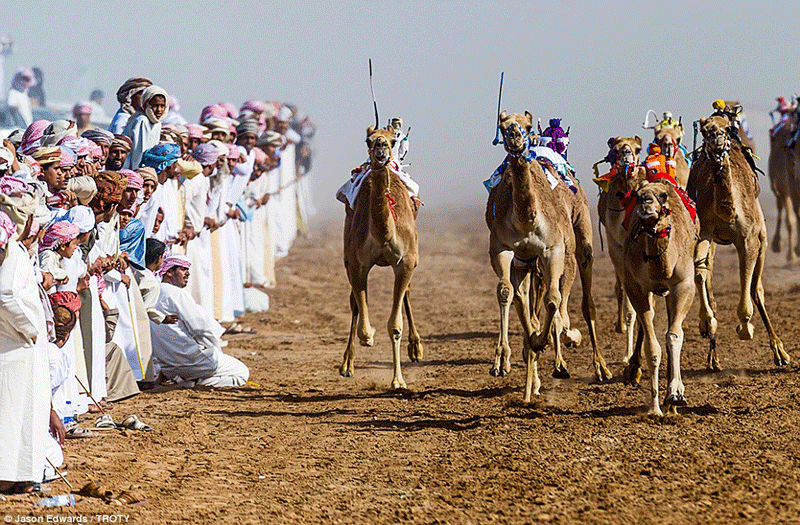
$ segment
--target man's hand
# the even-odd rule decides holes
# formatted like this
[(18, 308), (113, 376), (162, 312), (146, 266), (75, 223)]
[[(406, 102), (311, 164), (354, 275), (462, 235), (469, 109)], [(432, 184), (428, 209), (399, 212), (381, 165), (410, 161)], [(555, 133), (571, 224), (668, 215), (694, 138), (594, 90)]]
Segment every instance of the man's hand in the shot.
[(130, 286), (131, 282), (130, 277), (126, 274), (122, 274), (121, 277), (121, 281), (128, 289)]
[(162, 320), (162, 324), (174, 324), (179, 320), (179, 316), (174, 314), (169, 314), (171, 315), (166, 315), (164, 319)]
[(65, 440), (66, 430), (61, 419), (51, 407), (49, 426), (50, 424), (50, 432), (56, 440), (61, 447), (63, 448)]
[(49, 290), (53, 285), (54, 284), (54, 280), (52, 274), (48, 272), (42, 272), (43, 281), (42, 282), (42, 286), (45, 290)]

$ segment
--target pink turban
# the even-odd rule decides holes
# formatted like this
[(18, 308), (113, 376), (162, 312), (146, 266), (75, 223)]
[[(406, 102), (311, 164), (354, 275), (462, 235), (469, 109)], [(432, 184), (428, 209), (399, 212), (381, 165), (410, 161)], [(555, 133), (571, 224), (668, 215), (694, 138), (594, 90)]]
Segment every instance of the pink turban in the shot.
[(236, 118), (238, 114), (234, 105), (228, 102), (218, 103), (225, 110), (225, 114), (223, 116), (233, 119), (237, 119)]
[(8, 215), (4, 212), (0, 211), (0, 247), (4, 247), (12, 237), (14, 235), (17, 233), (17, 226)]
[(31, 174), (33, 179), (38, 179), (42, 175), (43, 171), (40, 163), (31, 157), (27, 155), (25, 159), (27, 165), (31, 168)]
[(20, 150), (24, 155), (29, 155), (38, 147), (45, 129), (47, 129), (51, 124), (51, 122), (46, 120), (37, 120), (30, 124), (21, 138)]
[(241, 157), (241, 152), (238, 146), (234, 144), (228, 144), (228, 147), (229, 151), (227, 157), (227, 158), (231, 158), (238, 159)]
[(251, 112), (259, 114), (264, 112), (265, 108), (264, 103), (258, 100), (247, 100), (242, 106), (240, 111), (250, 110)]
[(268, 157), (264, 151), (258, 147), (254, 147), (253, 150), (255, 153), (255, 164), (260, 165), (264, 165), (268, 162)]
[(207, 143), (198, 145), (190, 154), (190, 155), (202, 165), (207, 166), (215, 164), (219, 158), (220, 153), (216, 146)]
[(72, 112), (74, 117), (80, 114), (92, 114), (92, 108), (89, 103), (84, 101), (80, 101), (74, 105)]
[(203, 127), (198, 124), (185, 124), (188, 131), (189, 138), (193, 138), (202, 139), (203, 135)]
[(60, 146), (61, 151), (60, 160), (60, 166), (63, 168), (69, 168), (73, 167), (76, 163), (76, 158), (73, 152), (73, 150), (66, 146)]
[(187, 268), (191, 268), (191, 263), (189, 259), (181, 254), (171, 253), (165, 256), (161, 268), (156, 272), (156, 276), (161, 277), (171, 269), (177, 266)]
[(0, 193), (8, 195), (8, 194), (26, 192), (31, 191), (30, 186), (22, 180), (14, 177), (6, 176), (4, 177), (0, 177)]
[(76, 225), (67, 221), (59, 221), (53, 223), (48, 227), (39, 247), (39, 252), (50, 249), (56, 250), (63, 245), (69, 243), (80, 234), (80, 228)]
[(81, 137), (68, 136), (61, 139), (58, 143), (59, 146), (65, 146), (72, 150), (76, 156), (80, 157), (90, 155), (92, 152), (92, 145), (95, 145), (88, 139)]
[(208, 118), (212, 117), (216, 117), (221, 118), (227, 117), (227, 109), (220, 104), (212, 104), (212, 105), (204, 107), (201, 113), (200, 122), (205, 122)]
[(103, 150), (101, 146), (97, 144), (92, 141), (89, 142), (91, 142), (90, 147), (91, 152), (91, 156), (94, 160), (98, 160), (102, 159), (103, 155)]
[(123, 169), (118, 172), (127, 176), (127, 183), (126, 190), (131, 188), (139, 190), (143, 187), (144, 177), (143, 179), (142, 175), (132, 170), (127, 169)]

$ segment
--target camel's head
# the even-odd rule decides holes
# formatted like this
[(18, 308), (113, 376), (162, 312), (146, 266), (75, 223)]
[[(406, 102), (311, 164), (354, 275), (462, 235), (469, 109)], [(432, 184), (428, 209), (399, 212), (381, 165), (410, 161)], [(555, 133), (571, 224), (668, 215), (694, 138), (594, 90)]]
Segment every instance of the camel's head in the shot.
[(668, 186), (661, 181), (654, 182), (643, 182), (635, 191), (637, 201), (636, 212), (645, 227), (652, 230), (655, 230), (662, 218), (668, 216), (670, 212), (668, 205)]
[(657, 129), (655, 133), (654, 140), (660, 147), (663, 154), (668, 158), (674, 158), (677, 154), (679, 145), (683, 136), (683, 131), (682, 127), (674, 127)]
[(500, 113), (500, 129), (503, 137), (505, 150), (510, 154), (517, 156), (526, 154), (530, 144), (530, 134), (532, 127), (532, 115), (527, 111), (523, 114), (508, 114), (505, 110)]
[(385, 129), (376, 129), (371, 125), (367, 130), (367, 136), (366, 141), (371, 162), (379, 166), (385, 166), (392, 158), (392, 148), (395, 142), (393, 132)]
[(713, 156), (720, 159), (727, 155), (731, 145), (731, 139), (728, 132), (729, 120), (723, 116), (713, 116), (700, 119), (700, 126), (704, 141), (704, 146), (707, 152)]
[(641, 150), (642, 141), (640, 137), (636, 136), (632, 138), (616, 136), (608, 140), (610, 159), (613, 165), (624, 171), (630, 166), (634, 166), (638, 164)]

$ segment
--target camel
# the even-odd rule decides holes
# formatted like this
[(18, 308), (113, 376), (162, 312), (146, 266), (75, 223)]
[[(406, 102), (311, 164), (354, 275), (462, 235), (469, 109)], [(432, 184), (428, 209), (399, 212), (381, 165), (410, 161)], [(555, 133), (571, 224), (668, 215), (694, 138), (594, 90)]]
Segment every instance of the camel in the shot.
[[(592, 361), (595, 380), (600, 383), (610, 381), (613, 377), (597, 344), (596, 321), (596, 312), (592, 294), (592, 275), (593, 261), (592, 224), (588, 200), (583, 189), (574, 177), (568, 174), (575, 192), (568, 188), (566, 184), (558, 184), (552, 191), (566, 202), (572, 225), (575, 241), (574, 257), (567, 258), (565, 275), (572, 276), (577, 271), (581, 279), (582, 289), (581, 311), (587, 325), (592, 349)], [(563, 338), (566, 346), (579, 346), (582, 338), (579, 330), (571, 328), (568, 305), (573, 280), (566, 282), (566, 276), (562, 286), (562, 302), (561, 313), (563, 325)], [(533, 298), (531, 312), (533, 325), (538, 329), (538, 317), (540, 313), (543, 288), (540, 270), (532, 273)], [(570, 378), (564, 359), (557, 358), (553, 376), (559, 378)], [(561, 176), (551, 164), (539, 160), (555, 181)]]
[(413, 272), (418, 262), (418, 237), (415, 219), (417, 210), (401, 180), (387, 167), (392, 159), (393, 136), (390, 130), (377, 130), (371, 126), (366, 130), (371, 172), (365, 180), (351, 209), (347, 208), (344, 231), (344, 263), (351, 287), (350, 302), (352, 316), (349, 338), (340, 369), (340, 375), (351, 377), (354, 372), (355, 338), (364, 346), (373, 346), (375, 331), (369, 320), (367, 298), (368, 274), (373, 265), (391, 266), (395, 277), (391, 312), (387, 325), (393, 351), (393, 372), (392, 389), (406, 388), (400, 364), (400, 345), (403, 325), (401, 308), (405, 309), (409, 324), (408, 355), (412, 362), (423, 358), (423, 347), (414, 320), (409, 300), (409, 290)]
[(623, 378), (625, 382), (638, 383), (640, 375), (639, 368), (630, 364), (634, 349), (634, 327), (636, 320), (636, 314), (625, 292), (623, 284), (624, 264), (624, 246), (629, 233), (625, 225), (626, 211), (633, 204), (628, 195), (646, 178), (646, 169), (639, 165), (638, 157), (641, 151), (641, 138), (637, 136), (632, 138), (618, 136), (609, 140), (611, 168), (609, 174), (595, 180), (601, 187), (598, 203), (598, 215), (607, 235), (608, 252), (613, 264), (616, 275), (615, 292), (617, 296), (618, 312), (615, 329), (619, 332), (626, 334), (626, 352), (623, 361), (625, 368)]
[[(687, 209), (671, 184), (662, 180), (653, 182), (644, 182), (636, 190), (633, 197), (636, 202), (634, 217), (624, 244), (624, 288), (635, 311), (644, 337), (644, 349), (650, 374), (650, 397), (649, 414), (661, 416), (662, 412), (659, 403), (659, 370), (661, 358), (661, 348), (654, 330), (654, 294), (665, 296), (669, 327), (666, 334), (668, 386), (664, 404), (673, 411), (686, 404), (680, 368), (680, 355), (684, 337), (682, 325), (694, 299), (694, 264), (693, 255), (698, 229)], [(640, 359), (636, 351), (635, 360)]]
[[(795, 175), (795, 161), (794, 148), (787, 147), (795, 128), (793, 122), (796, 114), (796, 110), (790, 118), (781, 121), (770, 130), (770, 151), (768, 161), (768, 171), (771, 188), (776, 197), (777, 213), (777, 220), (771, 247), (773, 252), (779, 253), (783, 250), (782, 235), (782, 222), (785, 218), (788, 249), (786, 250), (788, 264), (793, 262), (795, 254), (800, 256), (800, 234), (797, 230), (797, 226), (800, 221), (800, 198), (798, 184)], [(797, 245), (792, 246), (794, 239)]]
[(765, 306), (762, 276), (767, 245), (767, 235), (763, 212), (758, 200), (760, 188), (757, 176), (749, 166), (740, 146), (727, 132), (729, 120), (722, 116), (713, 116), (699, 120), (704, 141), (702, 151), (691, 168), (687, 191), (690, 197), (695, 200), (700, 224), (700, 237), (695, 250), (695, 278), (700, 300), (700, 333), (709, 339), (707, 368), (712, 371), (720, 370), (716, 352), (716, 332), (718, 324), (715, 315), (716, 308), (711, 285), (715, 244), (734, 244), (739, 255), (740, 299), (737, 311), (739, 322), (736, 331), (741, 340), (751, 340), (754, 334), (754, 327), (751, 321), (755, 303), (769, 336), (774, 361), (777, 366), (785, 366), (791, 361), (771, 323)]
[(688, 181), (689, 167), (687, 160), (679, 146), (684, 135), (682, 124), (677, 124), (676, 127), (662, 127), (658, 125), (654, 128), (654, 140), (660, 147), (662, 152), (667, 158), (675, 162), (675, 178), (681, 188), (685, 188)]
[[(511, 114), (504, 111), (500, 113), (500, 125), (508, 155), (502, 181), (490, 191), (486, 217), (490, 231), (489, 252), (492, 266), (499, 279), (497, 295), (500, 312), (500, 331), (495, 352), (495, 361), (490, 373), (496, 376), (506, 376), (510, 371), (510, 347), (508, 341), (508, 328), (511, 303), (515, 305), (524, 332), (523, 357), (526, 363), (526, 381), (524, 401), (529, 403), (532, 393), (539, 395), (538, 358), (551, 338), (556, 356), (556, 370), (563, 366), (562, 347), (563, 320), (561, 315), (564, 290), (571, 286), (574, 279), (574, 265), (570, 276), (567, 259), (574, 257), (575, 239), (568, 207), (563, 199), (554, 195), (541, 164), (529, 156), (530, 135), (532, 126), (531, 113)], [(529, 292), (531, 275), (537, 268), (541, 271), (543, 284), (543, 319), (535, 332), (531, 319)]]

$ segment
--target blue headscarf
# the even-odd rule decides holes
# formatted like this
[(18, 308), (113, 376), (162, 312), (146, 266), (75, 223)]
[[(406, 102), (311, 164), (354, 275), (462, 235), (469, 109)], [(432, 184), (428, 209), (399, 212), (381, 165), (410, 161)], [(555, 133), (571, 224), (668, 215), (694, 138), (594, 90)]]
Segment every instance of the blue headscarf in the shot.
[(158, 173), (164, 171), (180, 157), (180, 146), (174, 143), (161, 143), (149, 149), (144, 152), (141, 161), (141, 167), (149, 167), (154, 169)]
[(128, 253), (130, 263), (136, 268), (142, 270), (145, 266), (145, 249), (146, 245), (145, 238), (145, 228), (142, 222), (137, 219), (131, 219), (125, 228), (121, 230), (119, 234), (120, 240), (120, 251), (124, 251)]

